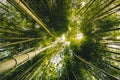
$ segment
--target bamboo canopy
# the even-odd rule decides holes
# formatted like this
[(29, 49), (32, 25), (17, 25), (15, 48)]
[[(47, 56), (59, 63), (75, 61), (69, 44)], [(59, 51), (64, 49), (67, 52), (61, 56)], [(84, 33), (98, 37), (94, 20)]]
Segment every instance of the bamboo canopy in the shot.
[(119, 80), (120, 78), (120, 0), (0, 0), (0, 80)]

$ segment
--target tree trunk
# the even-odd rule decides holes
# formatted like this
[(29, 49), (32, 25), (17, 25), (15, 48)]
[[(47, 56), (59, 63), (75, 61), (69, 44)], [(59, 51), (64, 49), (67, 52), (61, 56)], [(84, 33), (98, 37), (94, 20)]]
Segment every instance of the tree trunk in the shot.
[[(45, 50), (54, 46), (54, 44), (51, 45), (46, 47), (45, 47), (41, 49), (37, 48), (39, 49), (32, 51), (25, 54), (21, 54), (21, 55), (14, 56), (10, 58), (0, 62), (0, 74), (13, 68), (21, 64), (21, 63), (25, 63), (24, 62), (29, 60), (37, 55), (41, 52), (45, 51)], [(6, 67), (6, 65), (7, 65), (7, 66)]]

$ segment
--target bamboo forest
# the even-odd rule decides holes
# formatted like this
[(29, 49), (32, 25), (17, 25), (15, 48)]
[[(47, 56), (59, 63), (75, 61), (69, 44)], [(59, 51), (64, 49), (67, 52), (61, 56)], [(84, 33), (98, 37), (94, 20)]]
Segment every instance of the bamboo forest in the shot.
[(120, 0), (0, 0), (0, 80), (120, 80)]

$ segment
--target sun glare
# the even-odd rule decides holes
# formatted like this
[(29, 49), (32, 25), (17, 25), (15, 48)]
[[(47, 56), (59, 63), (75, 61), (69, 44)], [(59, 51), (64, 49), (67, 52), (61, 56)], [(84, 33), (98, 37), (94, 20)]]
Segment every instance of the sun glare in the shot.
[(61, 38), (62, 41), (65, 41), (66, 39), (66, 37), (64, 33)]
[(120, 36), (117, 36), (116, 39), (120, 39)]
[(81, 2), (82, 7), (84, 7), (85, 6), (85, 2)]
[(83, 34), (80, 33), (76, 35), (76, 39), (80, 40), (81, 39), (83, 38)]

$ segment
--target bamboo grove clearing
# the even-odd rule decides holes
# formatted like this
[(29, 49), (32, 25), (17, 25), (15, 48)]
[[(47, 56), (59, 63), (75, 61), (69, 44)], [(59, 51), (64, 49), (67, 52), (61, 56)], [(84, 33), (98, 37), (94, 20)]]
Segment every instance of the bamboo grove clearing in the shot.
[(0, 80), (120, 80), (120, 0), (0, 0)]

